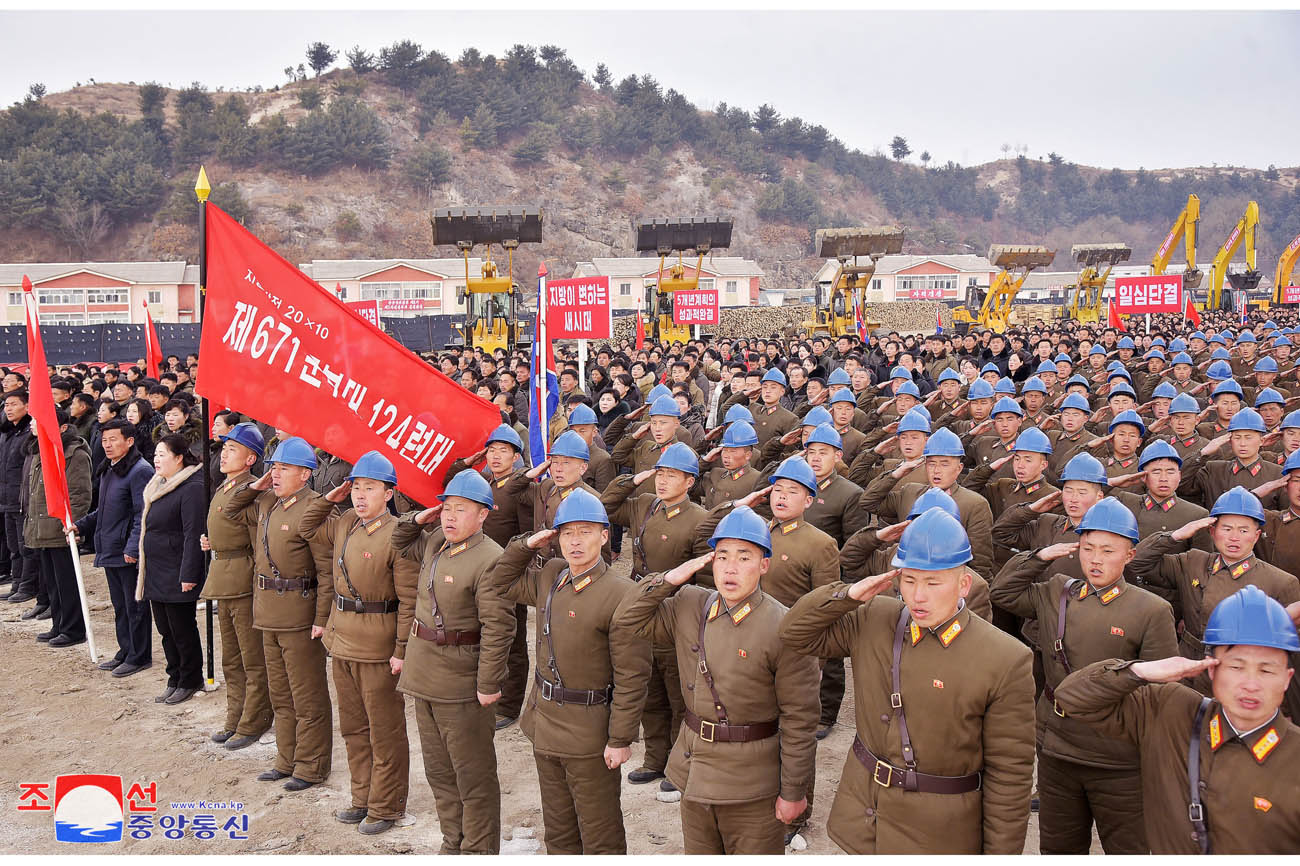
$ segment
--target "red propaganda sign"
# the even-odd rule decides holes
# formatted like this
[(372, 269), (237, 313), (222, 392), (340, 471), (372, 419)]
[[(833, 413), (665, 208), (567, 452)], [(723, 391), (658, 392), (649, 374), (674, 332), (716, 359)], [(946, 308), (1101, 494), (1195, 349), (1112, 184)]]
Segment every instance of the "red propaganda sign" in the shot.
[(1118, 314), (1178, 313), (1183, 312), (1183, 279), (1181, 274), (1132, 277), (1118, 277), (1115, 281), (1115, 301)]
[(720, 323), (719, 292), (715, 289), (696, 289), (687, 291), (680, 291), (673, 293), (673, 322), (677, 325), (716, 325)]
[(404, 299), (383, 299), (381, 308), (385, 311), (400, 311), (405, 312), (416, 311), (420, 311), (424, 309), (424, 300), (417, 298), (408, 298)]
[(1300, 303), (1300, 286), (1294, 285), (1282, 287), (1282, 303)]
[(442, 490), (445, 471), (456, 459), (474, 454), (501, 420), (497, 407), (459, 386), (363, 319), (215, 206), (208, 204), (208, 295), (200, 343), (202, 361), (195, 389), (210, 400), (300, 436), (319, 448), (353, 463), (370, 450), (378, 450), (395, 464), (399, 489), (421, 504), (431, 504)]
[(942, 300), (945, 296), (945, 291), (941, 288), (910, 288), (907, 296), (911, 300)]
[(377, 328), (380, 327), (379, 318), (379, 300), (369, 300), (344, 302), (345, 306), (354, 311)]
[(610, 339), (612, 335), (609, 278), (605, 276), (576, 278), (564, 280), (551, 280), (547, 282), (546, 319), (549, 339)]

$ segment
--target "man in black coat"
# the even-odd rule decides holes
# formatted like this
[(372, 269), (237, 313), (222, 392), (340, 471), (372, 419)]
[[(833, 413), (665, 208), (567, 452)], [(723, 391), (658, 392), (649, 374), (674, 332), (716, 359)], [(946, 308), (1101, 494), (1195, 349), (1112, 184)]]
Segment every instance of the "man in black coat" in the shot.
[[(3, 517), (5, 528), (4, 538), (10, 553), (12, 584), (10, 591), (0, 596), (15, 604), (29, 601), (36, 597), (38, 585), (38, 555), (24, 543), (24, 516), (22, 512), (22, 493), (26, 480), (25, 464), (28, 444), (31, 440), (30, 417), (27, 412), (28, 396), (24, 389), (19, 388), (4, 395), (3, 409), (5, 420), (0, 430), (0, 513)], [(24, 614), (24, 619), (48, 616), (48, 605), (38, 605)]]

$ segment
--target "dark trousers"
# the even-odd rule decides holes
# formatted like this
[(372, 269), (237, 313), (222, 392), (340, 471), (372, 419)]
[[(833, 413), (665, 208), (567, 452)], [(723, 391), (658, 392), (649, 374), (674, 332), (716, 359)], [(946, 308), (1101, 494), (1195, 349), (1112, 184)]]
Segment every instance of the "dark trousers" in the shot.
[(135, 600), (138, 564), (133, 563), (122, 566), (104, 566), (105, 573), (115, 616), (116, 636), (119, 648), (114, 657), (119, 661), (133, 665), (151, 664), (152, 632), (152, 622), (150, 602)]
[(509, 718), (519, 718), (528, 682), (529, 667), (528, 646), (528, 607), (524, 605), (515, 605), (516, 626), (515, 635), (507, 659), (506, 678), (501, 687), (502, 695), (496, 706), (496, 713)]
[(1051, 855), (1087, 854), (1090, 849), (1093, 824), (1106, 854), (1143, 854), (1149, 852), (1143, 815), (1141, 778), (1138, 770), (1105, 770), (1055, 758), (1039, 751), (1038, 756), (1038, 772), (1040, 853)]
[(0, 520), (0, 577), (6, 577), (10, 576), (12, 571), (11, 554), (7, 541), (7, 537), (5, 525), (5, 521)]
[(188, 689), (198, 689), (202, 687), (202, 665), (203, 657), (199, 631), (196, 620), (196, 601), (168, 602), (151, 601), (153, 617), (157, 625), (166, 659), (167, 686)]
[[(85, 639), (86, 628), (81, 608), (74, 566), (70, 549), (66, 547), (55, 547), (38, 549), (39, 567), (52, 615), (51, 631), (74, 640)], [(38, 594), (38, 605), (42, 603)]]
[(4, 516), (6, 544), (9, 550), (11, 561), (12, 588), (15, 592), (24, 591), (36, 594), (39, 587), (38, 568), (39, 557), (36, 552), (25, 545), (23, 539), (23, 516), (21, 512), (6, 512)]

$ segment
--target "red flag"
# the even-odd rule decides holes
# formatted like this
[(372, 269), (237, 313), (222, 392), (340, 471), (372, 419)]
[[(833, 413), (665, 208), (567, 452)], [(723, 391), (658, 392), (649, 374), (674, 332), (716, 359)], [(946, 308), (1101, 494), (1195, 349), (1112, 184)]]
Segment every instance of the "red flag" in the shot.
[(68, 531), (73, 527), (63, 448), (40, 330), (37, 301), (29, 278), (25, 274), (22, 281), (26, 311), (28, 354), (32, 375), (29, 382), (29, 412), (35, 422), (48, 512), (50, 517), (60, 520)]
[(1128, 331), (1116, 309), (1113, 298), (1108, 304), (1108, 325), (1122, 332)]
[(159, 376), (159, 368), (163, 358), (163, 354), (149, 310), (147, 299), (141, 302), (145, 312), (145, 354), (147, 366), (147, 375), (156, 380)]
[(644, 348), (644, 342), (645, 338), (644, 327), (641, 311), (639, 309), (636, 313), (636, 330), (635, 349), (639, 351)]
[(1194, 305), (1189, 294), (1186, 298), (1185, 303), (1184, 315), (1187, 321), (1191, 322), (1195, 328), (1199, 328), (1201, 321), (1199, 314)]
[(364, 319), (212, 204), (207, 205), (208, 286), (200, 352), (203, 362), (195, 390), (212, 401), (299, 435), (315, 446), (352, 463), (370, 450), (378, 450), (395, 464), (399, 488), (420, 503), (431, 503), (442, 490), (445, 472), (454, 460), (476, 453), (500, 421), (499, 409), (446, 377)]

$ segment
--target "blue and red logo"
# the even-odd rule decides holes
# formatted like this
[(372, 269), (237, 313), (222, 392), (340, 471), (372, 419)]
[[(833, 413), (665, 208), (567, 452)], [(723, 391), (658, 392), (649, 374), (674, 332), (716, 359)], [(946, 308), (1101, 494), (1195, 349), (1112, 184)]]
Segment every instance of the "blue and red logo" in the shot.
[(86, 843), (120, 842), (122, 838), (124, 813), (122, 780), (119, 775), (73, 774), (56, 776), (54, 808), (56, 840), (61, 842)]

